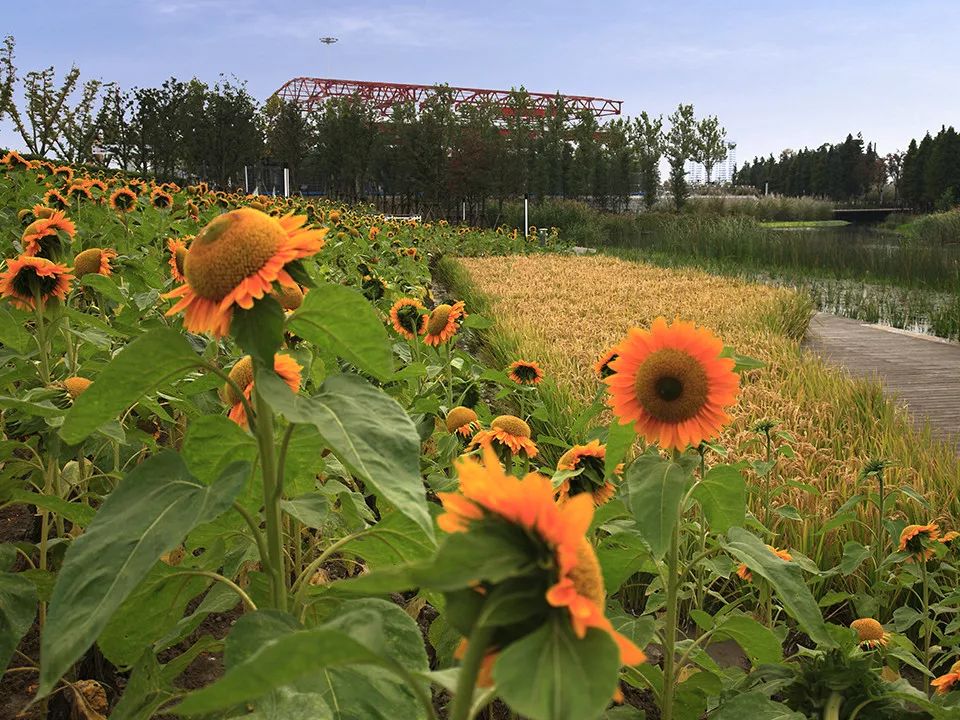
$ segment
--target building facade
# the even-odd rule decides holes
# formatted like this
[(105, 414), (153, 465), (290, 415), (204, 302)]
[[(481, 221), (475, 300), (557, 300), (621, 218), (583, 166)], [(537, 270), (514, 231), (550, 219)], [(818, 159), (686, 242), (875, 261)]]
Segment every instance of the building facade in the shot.
[[(736, 169), (736, 142), (727, 142), (728, 153), (726, 158), (713, 167), (710, 180), (711, 184), (726, 184), (732, 182), (733, 176)], [(706, 184), (707, 180), (706, 170), (702, 164), (692, 161), (686, 162), (687, 180), (691, 185), (699, 185)]]

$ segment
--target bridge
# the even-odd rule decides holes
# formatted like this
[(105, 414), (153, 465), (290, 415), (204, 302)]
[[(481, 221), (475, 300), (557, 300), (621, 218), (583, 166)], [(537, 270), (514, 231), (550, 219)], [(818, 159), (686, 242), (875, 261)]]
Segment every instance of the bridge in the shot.
[[(498, 108), (504, 117), (512, 116), (516, 111), (516, 90), (497, 90), (439, 85), (426, 85), (300, 77), (288, 81), (274, 94), (284, 100), (295, 102), (305, 111), (312, 112), (331, 98), (357, 98), (377, 112), (383, 120), (387, 119), (396, 105), (412, 102), (419, 109), (427, 99), (439, 92), (449, 92), (455, 107), (462, 105), (492, 106)], [(543, 117), (554, 112), (559, 100), (572, 114), (587, 111), (598, 117), (621, 115), (622, 101), (598, 97), (552, 93), (534, 93), (523, 91), (526, 95), (524, 114), (536, 117)]]
[(833, 219), (838, 220), (842, 220), (854, 223), (866, 223), (881, 222), (890, 214), (904, 211), (904, 208), (895, 207), (891, 208), (835, 208), (833, 211)]

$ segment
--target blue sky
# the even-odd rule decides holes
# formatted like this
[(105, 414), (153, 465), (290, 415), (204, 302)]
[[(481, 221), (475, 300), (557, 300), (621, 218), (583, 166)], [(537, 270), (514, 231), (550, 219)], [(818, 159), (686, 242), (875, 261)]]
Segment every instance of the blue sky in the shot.
[[(15, 35), (20, 73), (53, 64), (61, 72), (76, 64), (84, 76), (115, 80), (124, 87), (156, 85), (171, 76), (215, 81), (220, 73), (247, 79), (250, 92), (262, 101), (288, 79), (298, 75), (497, 88), (525, 85), (528, 90), (604, 96), (624, 100), (624, 114), (668, 113), (680, 102), (693, 102), (698, 114), (716, 114), (738, 145), (740, 163), (752, 156), (840, 140), (858, 129), (884, 153), (907, 146), (909, 139), (946, 124), (960, 125), (959, 54), (960, 3), (944, 1), (768, 2), (540, 2), (321, 2), (252, 0), (51, 0), (5, 3), (2, 33)], [(20, 145), (8, 120), (0, 121), (0, 144)], [(317, 42), (323, 34), (340, 38), (332, 47)]]

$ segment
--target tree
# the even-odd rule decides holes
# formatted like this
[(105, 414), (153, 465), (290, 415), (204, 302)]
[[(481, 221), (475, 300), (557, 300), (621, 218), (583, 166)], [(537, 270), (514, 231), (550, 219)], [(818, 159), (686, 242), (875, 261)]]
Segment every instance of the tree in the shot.
[(640, 179), (640, 188), (643, 193), (645, 206), (650, 209), (656, 204), (660, 181), (659, 166), (663, 153), (663, 122), (662, 115), (652, 119), (645, 110), (640, 116), (633, 119), (631, 126), (631, 136), (632, 146), (637, 162)]
[(673, 196), (674, 207), (677, 211), (681, 210), (688, 194), (685, 165), (686, 161), (692, 157), (695, 151), (697, 134), (693, 105), (680, 103), (675, 111), (668, 118), (671, 128), (664, 136), (664, 150), (670, 165), (669, 186)]
[(720, 125), (716, 116), (710, 116), (703, 119), (696, 124), (696, 136), (693, 156), (695, 160), (703, 165), (706, 173), (707, 184), (710, 184), (713, 168), (728, 156), (728, 146), (726, 142), (726, 130)]
[(899, 201), (900, 184), (903, 171), (904, 152), (898, 151), (888, 154), (884, 157), (885, 171), (893, 186), (895, 203)]
[(290, 169), (291, 184), (296, 184), (299, 178), (300, 170), (313, 142), (313, 134), (310, 121), (297, 104), (291, 101), (285, 101), (274, 95), (268, 100), (263, 109), (263, 120), (265, 136), (265, 149), (268, 156), (281, 165)]

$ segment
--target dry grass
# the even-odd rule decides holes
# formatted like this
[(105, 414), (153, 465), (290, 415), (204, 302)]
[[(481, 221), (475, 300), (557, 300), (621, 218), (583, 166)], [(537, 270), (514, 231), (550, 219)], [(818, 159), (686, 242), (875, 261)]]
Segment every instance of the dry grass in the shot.
[[(793, 504), (808, 520), (779, 519), (777, 529), (799, 549), (818, 558), (839, 552), (819, 530), (823, 522), (854, 494), (870, 492), (857, 478), (862, 465), (871, 457), (885, 457), (898, 465), (888, 474), (888, 483), (909, 485), (930, 500), (930, 517), (956, 517), (956, 488), (960, 483), (960, 464), (953, 449), (912, 428), (909, 418), (885, 397), (876, 383), (852, 379), (807, 353), (781, 329), (796, 324), (782, 317), (795, 299), (786, 291), (693, 270), (670, 270), (603, 256), (550, 256), (473, 258), (461, 260), (477, 290), (489, 298), (499, 328), (518, 338), (524, 358), (539, 361), (547, 374), (574, 397), (573, 405), (590, 400), (598, 386), (590, 368), (598, 355), (620, 339), (630, 325), (646, 326), (658, 315), (688, 319), (712, 328), (738, 352), (764, 361), (768, 365), (745, 376), (741, 400), (721, 441), (731, 452), (731, 460), (760, 458), (762, 450), (751, 427), (758, 419), (771, 418), (796, 437), (794, 457), (780, 460), (777, 505)], [(910, 518), (927, 518), (927, 511), (901, 496), (897, 511)], [(853, 535), (868, 544), (867, 527), (852, 527)], [(869, 511), (861, 506), (856, 519), (874, 524)]]

